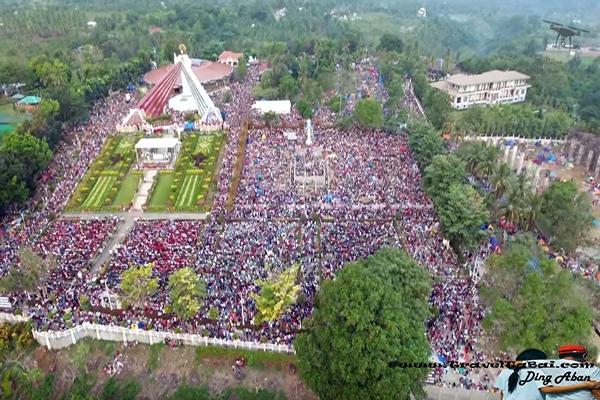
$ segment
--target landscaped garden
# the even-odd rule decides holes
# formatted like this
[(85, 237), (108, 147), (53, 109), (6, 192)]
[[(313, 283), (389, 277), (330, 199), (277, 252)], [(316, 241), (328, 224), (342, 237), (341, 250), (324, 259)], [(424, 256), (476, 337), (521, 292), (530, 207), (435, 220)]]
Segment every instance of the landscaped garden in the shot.
[(185, 211), (189, 212), (208, 211), (212, 205), (206, 202), (207, 194), (213, 182), (214, 176), (218, 155), (226, 135), (222, 133), (215, 135), (199, 135), (194, 133), (184, 136), (182, 140), (182, 147), (174, 171), (160, 171), (151, 192), (147, 207), (147, 211)]
[(140, 135), (120, 136), (110, 136), (100, 154), (94, 161), (88, 172), (84, 177), (75, 191), (67, 207), (67, 211), (119, 211), (124, 207), (128, 207), (132, 201), (143, 171), (129, 171), (135, 159), (135, 145), (139, 139)]

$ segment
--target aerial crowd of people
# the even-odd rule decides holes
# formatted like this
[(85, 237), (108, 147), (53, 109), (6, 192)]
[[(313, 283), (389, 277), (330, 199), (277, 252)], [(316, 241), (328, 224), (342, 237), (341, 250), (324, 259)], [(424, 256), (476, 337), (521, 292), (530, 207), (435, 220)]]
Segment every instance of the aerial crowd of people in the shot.
[[(6, 275), (10, 267), (18, 265), (18, 247), (30, 246), (44, 258), (51, 254), (57, 257), (57, 266), (47, 284), (48, 295), (44, 299), (41, 292), (11, 293), (13, 298), (29, 304), (28, 312), (38, 330), (63, 330), (83, 322), (129, 326), (143, 320), (146, 329), (188, 332), (229, 340), (233, 339), (290, 345), (305, 319), (309, 317), (321, 279), (331, 279), (344, 264), (370, 255), (383, 246), (404, 248), (435, 278), (430, 301), (440, 313), (427, 322), (428, 337), (435, 353), (441, 360), (480, 361), (487, 357), (476, 348), (483, 312), (479, 305), (475, 278), (468, 275), (440, 234), (439, 222), (431, 202), (420, 186), (421, 175), (416, 160), (408, 148), (406, 136), (355, 127), (343, 131), (334, 127), (336, 118), (327, 110), (320, 111), (314, 120), (314, 134), (310, 145), (304, 129), (276, 128), (250, 129), (244, 155), (237, 154), (243, 122), (252, 118), (251, 87), (258, 82), (258, 68), (251, 66), (244, 83), (230, 82), (232, 100), (221, 107), (226, 113), (229, 132), (210, 221), (138, 221), (122, 243), (111, 249), (111, 258), (105, 266), (93, 266), (93, 256), (103, 249), (120, 222), (119, 217), (87, 220), (54, 220), (100, 150), (107, 136), (129, 111), (124, 94), (115, 95), (93, 107), (88, 125), (73, 127), (46, 174), (58, 182), (53, 191), (41, 183), (39, 204), (30, 204), (29, 218), (22, 220), (3, 237), (0, 253), (0, 275)], [(261, 292), (258, 282), (297, 263), (301, 265), (301, 294), (279, 321), (253, 323), (257, 312), (256, 302), (250, 294)], [(206, 299), (196, 318), (184, 321), (168, 312), (168, 276), (183, 267), (192, 267), (206, 285)], [(120, 277), (123, 270), (152, 263), (160, 287), (143, 308), (117, 309)], [(354, 65), (364, 80), (357, 89), (377, 91), (381, 86), (368, 61)], [(235, 165), (239, 157), (244, 158), (233, 209), (227, 207)], [(487, 380), (466, 376), (460, 383), (467, 388), (488, 389)], [(468, 260), (485, 258), (488, 254), (483, 250), (476, 254), (466, 254)], [(295, 109), (286, 122), (295, 123), (303, 120)], [(286, 135), (292, 129), (297, 137), (292, 141)], [(212, 309), (217, 310), (217, 319), (211, 318)]]

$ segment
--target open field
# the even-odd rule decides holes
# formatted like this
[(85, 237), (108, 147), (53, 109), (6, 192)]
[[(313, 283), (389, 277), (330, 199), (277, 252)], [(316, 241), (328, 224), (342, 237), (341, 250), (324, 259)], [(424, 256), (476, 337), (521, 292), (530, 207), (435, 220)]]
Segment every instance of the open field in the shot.
[(121, 186), (118, 191), (114, 201), (112, 205), (119, 207), (124, 206), (128, 206), (133, 199), (135, 193), (139, 185), (141, 178), (139, 175), (126, 175), (123, 181)]
[[(120, 351), (123, 367), (116, 380), (123, 387), (137, 388), (134, 392), (139, 399), (178, 398), (207, 398), (199, 393), (219, 383), (220, 399), (253, 400), (316, 400), (317, 398), (301, 381), (295, 366), (295, 357), (276, 353), (229, 349), (214, 347), (195, 347), (187, 346), (171, 349), (161, 343), (150, 346), (143, 344), (126, 347), (120, 342), (113, 342), (87, 339), (59, 351), (49, 351), (45, 348), (37, 348), (26, 362), (34, 363), (43, 373), (56, 375), (55, 389), (65, 393), (68, 389), (68, 380), (62, 378), (75, 368), (79, 373), (80, 379), (89, 383), (88, 394), (101, 396), (111, 377), (102, 371), (105, 365), (114, 361), (116, 351)], [(231, 367), (239, 357), (244, 357), (247, 362), (240, 378), (231, 373)], [(193, 391), (197, 396), (190, 396)]]
[(14, 110), (13, 105), (12, 103), (0, 103), (0, 114), (14, 115), (16, 114)]

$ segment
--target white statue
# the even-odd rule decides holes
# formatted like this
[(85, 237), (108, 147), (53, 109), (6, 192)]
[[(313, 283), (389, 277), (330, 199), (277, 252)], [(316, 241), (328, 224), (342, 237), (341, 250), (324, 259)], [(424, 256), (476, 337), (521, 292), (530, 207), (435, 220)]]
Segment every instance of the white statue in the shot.
[(312, 143), (312, 138), (313, 130), (312, 126), (311, 121), (309, 118), (306, 123), (306, 135), (307, 133), (306, 145), (310, 146)]

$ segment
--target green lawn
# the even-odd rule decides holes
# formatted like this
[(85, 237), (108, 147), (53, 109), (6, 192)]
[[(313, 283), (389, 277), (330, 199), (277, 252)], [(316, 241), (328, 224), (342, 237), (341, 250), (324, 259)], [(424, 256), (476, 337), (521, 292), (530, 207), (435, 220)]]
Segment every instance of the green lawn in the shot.
[(137, 175), (127, 175), (123, 180), (121, 185), (118, 191), (112, 206), (128, 206), (133, 199), (135, 192), (138, 188), (141, 177)]
[(179, 195), (177, 199), (176, 206), (190, 207), (196, 205), (196, 197), (202, 183), (202, 176), (198, 175), (189, 175), (184, 178), (183, 186)]
[(168, 175), (159, 175), (158, 180), (150, 198), (147, 205), (149, 207), (166, 207), (166, 203), (168, 199), (170, 191), (171, 186), (174, 182), (174, 174), (170, 174)]
[(10, 103), (6, 103), (4, 104), (0, 103), (0, 114), (16, 115), (14, 114), (16, 114), (13, 108), (13, 105), (11, 101)]
[(85, 200), (82, 205), (85, 207), (95, 207), (102, 206), (103, 203), (114, 183), (116, 181), (116, 177), (112, 176), (100, 176), (94, 185), (92, 189)]

